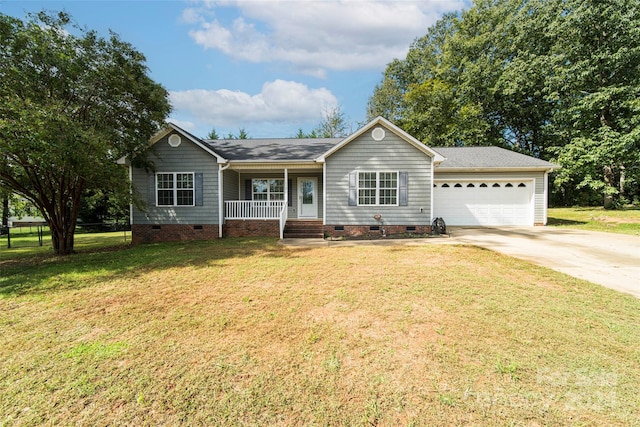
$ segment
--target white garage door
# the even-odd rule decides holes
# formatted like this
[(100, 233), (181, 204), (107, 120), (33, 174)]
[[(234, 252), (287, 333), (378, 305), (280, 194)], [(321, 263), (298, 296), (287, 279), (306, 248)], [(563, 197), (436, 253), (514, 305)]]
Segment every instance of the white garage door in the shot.
[(529, 226), (533, 225), (533, 182), (529, 180), (517, 181), (455, 181), (436, 181), (434, 188), (434, 216), (443, 218), (447, 225), (470, 225), (493, 226), (514, 225)]

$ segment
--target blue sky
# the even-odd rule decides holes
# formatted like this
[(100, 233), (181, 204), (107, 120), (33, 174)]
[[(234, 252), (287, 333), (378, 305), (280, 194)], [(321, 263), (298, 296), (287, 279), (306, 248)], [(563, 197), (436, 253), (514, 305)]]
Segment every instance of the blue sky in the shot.
[(250, 137), (292, 137), (301, 127), (306, 133), (318, 124), (327, 110), (339, 107), (355, 130), (366, 118), (366, 105), (387, 64), (395, 58), (404, 58), (411, 42), (421, 35), (446, 12), (458, 11), (467, 6), (464, 0), (387, 1), (349, 0), (280, 1), (274, 0), (238, 1), (221, 0), (149, 1), (32, 1), (0, 0), (0, 12), (24, 19), (29, 12), (65, 10), (71, 14), (77, 23), (106, 36), (110, 28), (145, 54), (152, 78), (169, 90), (173, 111), (169, 120), (200, 136), (205, 136), (213, 127), (221, 137), (245, 128)]

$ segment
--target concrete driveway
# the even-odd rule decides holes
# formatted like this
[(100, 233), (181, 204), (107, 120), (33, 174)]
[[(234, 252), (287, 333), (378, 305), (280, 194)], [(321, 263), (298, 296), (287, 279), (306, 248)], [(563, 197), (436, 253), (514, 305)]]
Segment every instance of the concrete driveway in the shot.
[(452, 237), (449, 243), (467, 243), (533, 262), (540, 265), (623, 292), (628, 293), (640, 298), (640, 236), (585, 231), (551, 227), (503, 228), (473, 228), (451, 227)]

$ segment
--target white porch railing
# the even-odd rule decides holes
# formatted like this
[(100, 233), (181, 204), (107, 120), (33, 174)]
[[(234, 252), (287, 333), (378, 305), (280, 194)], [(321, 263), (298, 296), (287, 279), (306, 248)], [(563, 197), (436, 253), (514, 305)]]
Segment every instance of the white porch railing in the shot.
[(282, 239), (286, 222), (288, 218), (288, 210), (286, 201), (225, 201), (225, 219), (234, 220), (246, 220), (250, 219), (267, 220), (271, 219), (275, 220), (279, 220), (279, 229), (280, 239)]
[(279, 230), (280, 234), (281, 241), (284, 237), (284, 230), (288, 217), (288, 210), (287, 203), (283, 203), (280, 214), (280, 226)]
[(225, 201), (225, 219), (281, 219), (283, 209), (286, 213), (286, 205), (285, 201)]

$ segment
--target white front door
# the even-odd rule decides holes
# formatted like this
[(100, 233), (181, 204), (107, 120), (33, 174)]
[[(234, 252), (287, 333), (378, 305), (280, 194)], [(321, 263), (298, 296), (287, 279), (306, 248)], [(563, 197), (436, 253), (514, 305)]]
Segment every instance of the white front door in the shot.
[(317, 189), (317, 178), (297, 178), (298, 196), (298, 218), (318, 218)]

